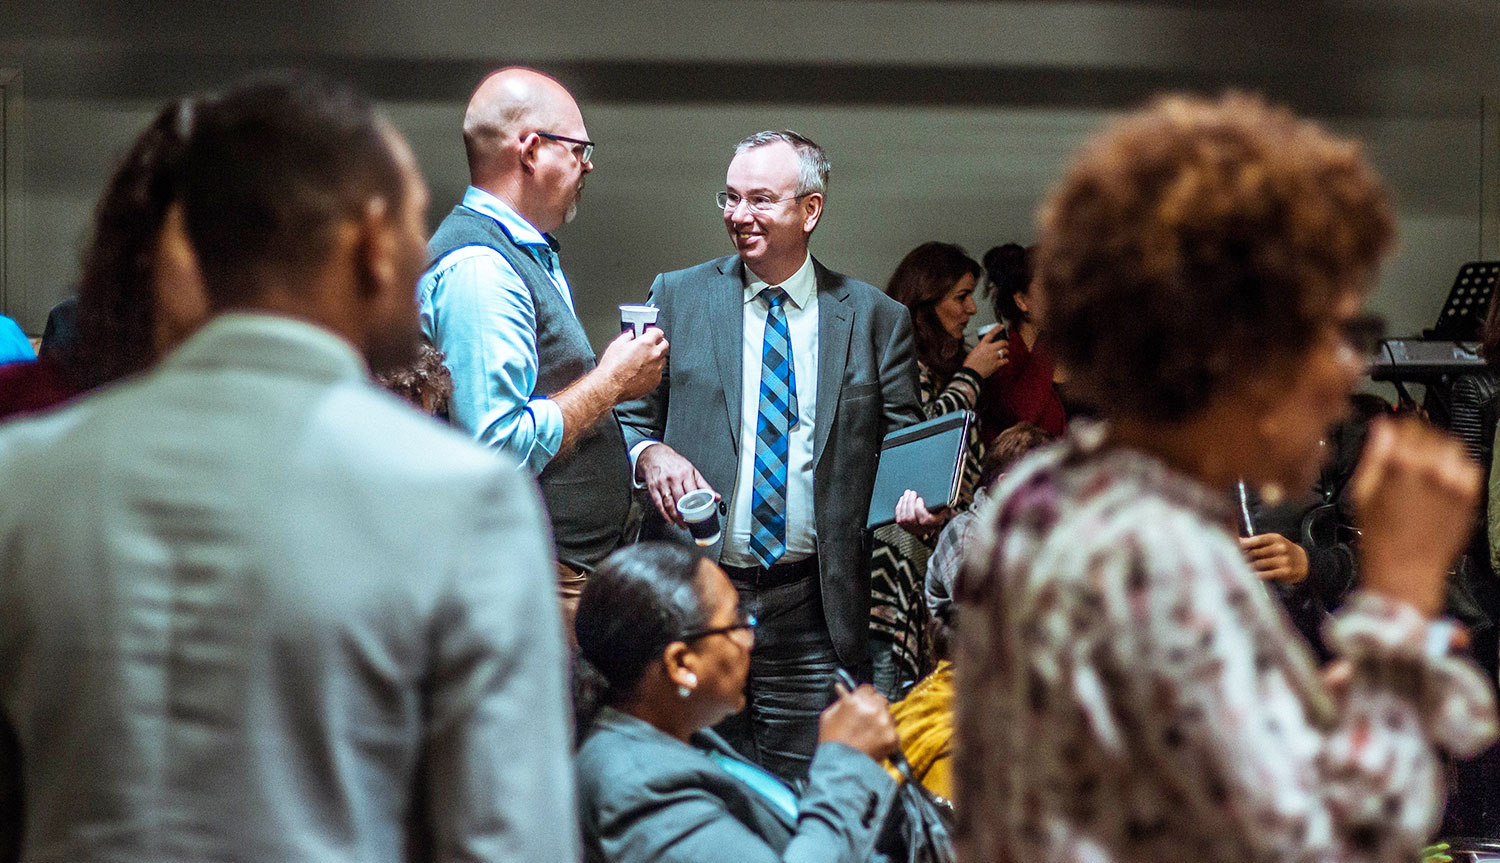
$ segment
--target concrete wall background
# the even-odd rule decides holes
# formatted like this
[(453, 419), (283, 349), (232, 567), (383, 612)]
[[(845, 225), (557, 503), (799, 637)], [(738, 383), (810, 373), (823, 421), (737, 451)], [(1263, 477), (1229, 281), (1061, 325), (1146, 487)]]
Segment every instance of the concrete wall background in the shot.
[(827, 215), (814, 241), (815, 254), (831, 266), (881, 285), (907, 249), (930, 238), (962, 243), (977, 257), (993, 243), (1032, 239), (1032, 212), (1076, 146), (1105, 120), (1163, 90), (1253, 89), (1362, 139), (1397, 197), (1402, 247), (1385, 270), (1373, 304), (1400, 334), (1430, 326), (1461, 262), (1500, 255), (1500, 7), (1491, 0), (1398, 0), (1245, 4), (1222, 2), (900, 2), (896, 0), (710, 0), (400, 3), (185, 3), (162, 0), (15, 0), (0, 9), (0, 68), (21, 72), (20, 183), (3, 309), (34, 334), (73, 279), (95, 199), (115, 160), (162, 101), (257, 68), (303, 66), (344, 77), (379, 99), (414, 145), (433, 191), (432, 225), (459, 199), (466, 179), (457, 127), (469, 90), (488, 69), (512, 62), (539, 66), (575, 89), (598, 150), (578, 219), (558, 233), (584, 324), (599, 343), (615, 332), (614, 305), (642, 298), (653, 274), (729, 252), (711, 197), (721, 186), (732, 143), (753, 130), (787, 126), (808, 134), (828, 148), (835, 166)]

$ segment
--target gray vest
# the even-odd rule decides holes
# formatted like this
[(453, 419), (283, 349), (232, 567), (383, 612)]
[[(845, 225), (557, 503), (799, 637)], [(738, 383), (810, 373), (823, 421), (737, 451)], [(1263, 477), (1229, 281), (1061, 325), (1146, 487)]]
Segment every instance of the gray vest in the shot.
[[(574, 447), (551, 460), (537, 477), (550, 517), (559, 561), (587, 572), (622, 543), (631, 495), (628, 457), (622, 432), (612, 411), (579, 437)], [(582, 326), (541, 264), (522, 246), (514, 242), (494, 219), (460, 205), (445, 218), (428, 244), (429, 268), (451, 251), (466, 246), (484, 246), (495, 250), (511, 264), (531, 293), (536, 315), (536, 338), (539, 366), (535, 395), (551, 397), (596, 367), (595, 356)]]

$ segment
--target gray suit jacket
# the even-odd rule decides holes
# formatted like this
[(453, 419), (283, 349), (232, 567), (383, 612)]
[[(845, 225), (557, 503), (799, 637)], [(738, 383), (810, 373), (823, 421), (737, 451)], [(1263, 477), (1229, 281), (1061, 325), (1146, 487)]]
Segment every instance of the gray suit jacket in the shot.
[(546, 529), (535, 486), (510, 464), (374, 388), (353, 348), (324, 330), (286, 318), (229, 314), (209, 324), (152, 372), (37, 420), (0, 427), (0, 722), (0, 775), (0, 826), (24, 812), (20, 859), (29, 863), (232, 861), (572, 860), (577, 852), (562, 643)]
[(840, 744), (823, 744), (816, 750), (795, 822), (757, 792), (723, 770), (701, 750), (711, 750), (744, 761), (721, 737), (706, 729), (694, 735), (691, 747), (640, 720), (606, 707), (577, 756), (580, 815), (589, 863), (696, 863), (719, 860), (747, 863), (849, 863), (870, 859), (897, 785), (872, 758)]
[[(815, 260), (819, 316), (818, 412), (814, 437), (814, 514), (824, 611), (832, 641), (844, 666), (858, 667), (866, 663), (870, 589), (870, 560), (865, 524), (881, 440), (887, 432), (921, 420), (911, 321), (906, 308), (869, 284), (830, 271)], [(618, 412), (629, 448), (646, 439), (664, 441), (693, 463), (712, 487), (729, 500), (737, 478), (740, 441), (744, 265), (735, 254), (687, 269), (658, 275), (646, 301), (660, 308), (659, 322), (670, 345), (668, 365), (658, 389), (643, 399), (622, 405)], [(672, 534), (653, 511), (648, 517), (662, 533)]]

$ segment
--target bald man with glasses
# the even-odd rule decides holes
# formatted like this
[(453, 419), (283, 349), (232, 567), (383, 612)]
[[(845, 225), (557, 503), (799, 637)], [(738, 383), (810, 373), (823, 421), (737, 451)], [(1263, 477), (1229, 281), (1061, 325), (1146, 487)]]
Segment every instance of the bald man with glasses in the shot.
[(423, 332), (444, 354), (455, 383), (450, 420), (486, 445), (513, 456), (538, 479), (552, 521), (563, 604), (571, 640), (571, 613), (588, 571), (621, 543), (631, 495), (626, 447), (612, 407), (653, 390), (659, 380), (668, 347), (659, 329), (639, 336), (621, 335), (597, 359), (574, 309), (572, 289), (561, 268), (553, 232), (574, 217), (595, 150), (575, 99), (559, 82), (532, 69), (508, 68), (492, 73), (476, 88), (465, 114), (463, 131), (471, 181), (463, 200), (444, 220), (428, 244), (429, 267), (418, 285)]

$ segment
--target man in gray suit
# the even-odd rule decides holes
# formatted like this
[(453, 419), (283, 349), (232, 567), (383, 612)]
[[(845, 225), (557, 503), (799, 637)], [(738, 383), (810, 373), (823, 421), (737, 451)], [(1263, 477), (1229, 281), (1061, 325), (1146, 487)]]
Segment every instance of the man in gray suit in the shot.
[(905, 308), (870, 285), (830, 271), (809, 255), (809, 240), (822, 215), (828, 175), (827, 155), (814, 142), (791, 131), (766, 131), (739, 142), (718, 202), (737, 254), (656, 277), (648, 302), (660, 307), (660, 324), (673, 348), (661, 383), (653, 393), (618, 410), (638, 480), (650, 491), (660, 532), (684, 539), (675, 501), (692, 489), (709, 488), (726, 497), (723, 539), (711, 549), (760, 623), (751, 668), (747, 710), (717, 729), (741, 752), (786, 779), (802, 778), (816, 743), (817, 716), (830, 700), (829, 676), (837, 665), (861, 671), (868, 665), (869, 557), (864, 521), (874, 482), (875, 454), (885, 433), (920, 419), (910, 317)]
[(0, 857), (34, 861), (557, 861), (577, 859), (561, 634), (545, 525), (534, 485), (509, 462), (418, 414), (368, 382), (368, 369), (406, 361), (418, 335), (413, 286), (425, 260), (422, 233), (427, 194), (405, 141), (361, 99), (333, 85), (290, 78), (251, 85), (199, 105), (175, 181), (181, 218), (168, 218), (166, 230), (185, 230), (196, 252), (214, 317), (155, 370), (53, 415), (0, 428)]

